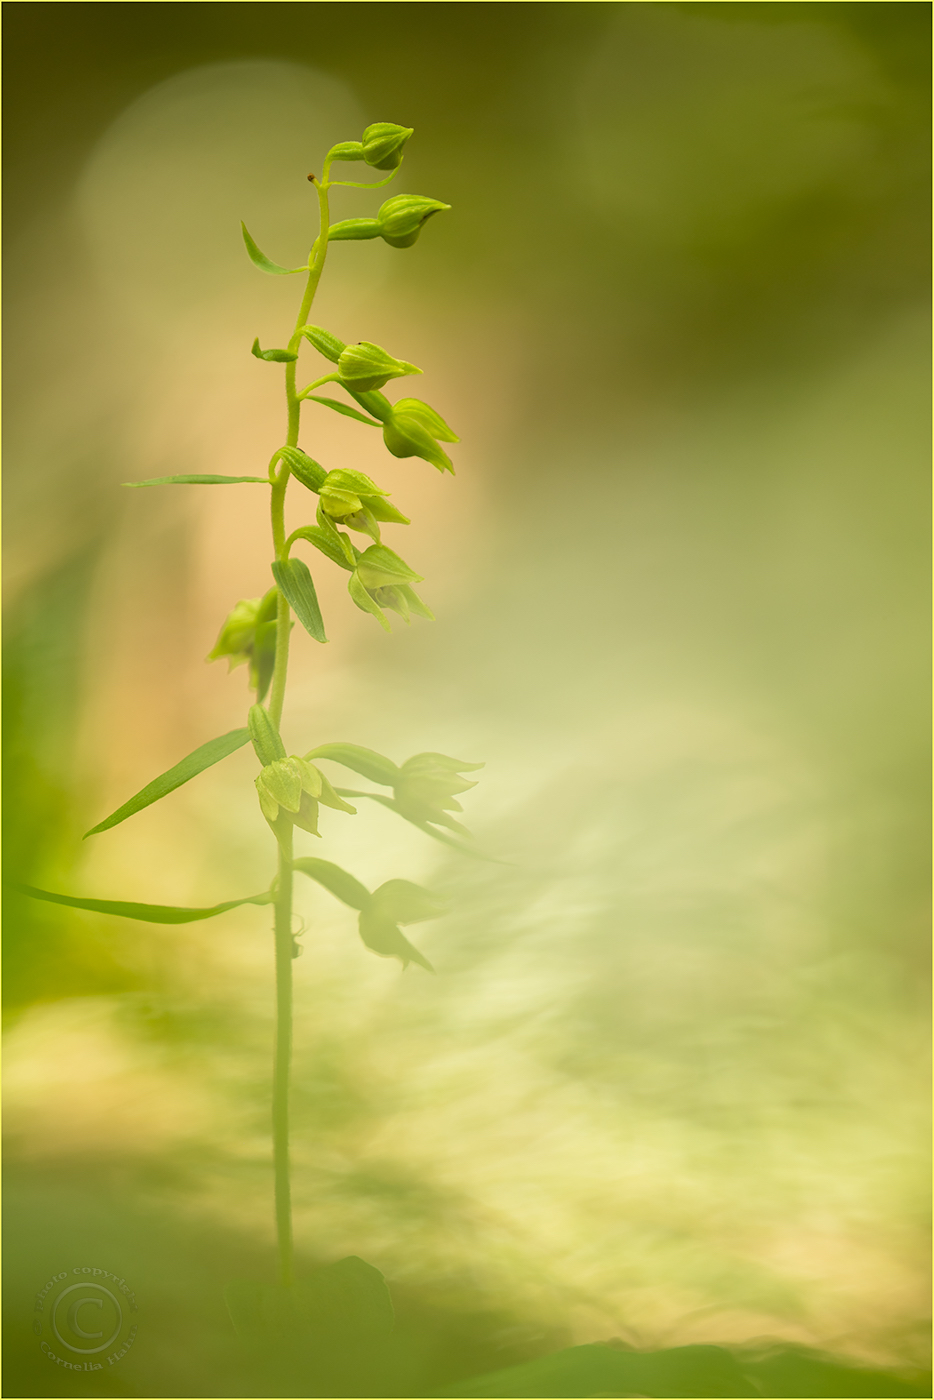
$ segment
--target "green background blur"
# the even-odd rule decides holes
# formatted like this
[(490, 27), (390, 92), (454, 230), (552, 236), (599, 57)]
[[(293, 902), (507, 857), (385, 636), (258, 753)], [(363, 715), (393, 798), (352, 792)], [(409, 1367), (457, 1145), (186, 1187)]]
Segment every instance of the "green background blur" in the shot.
[[(387, 1274), (421, 1388), (613, 1335), (639, 1348), (776, 1337), (893, 1368), (924, 1363), (926, 1299), (928, 110), (928, 4), (6, 4), (6, 876), (97, 897), (205, 905), (266, 887), (274, 865), (245, 750), (118, 829), (81, 845), (81, 833), (197, 744), (244, 722), (246, 676), (203, 661), (230, 606), (268, 587), (268, 528), (261, 488), (121, 490), (120, 482), (176, 472), (258, 473), (284, 434), (280, 368), (250, 358), (251, 340), (283, 345), (298, 299), (297, 279), (263, 279), (243, 256), (238, 218), (277, 262), (301, 262), (316, 225), (307, 175), (330, 144), (382, 119), (416, 128), (394, 186), (450, 202), (410, 251), (347, 243), (332, 249), (314, 318), (348, 340), (370, 338), (426, 369), (416, 387), (460, 432), (455, 479), (386, 455), (375, 434), (309, 406), (300, 441), (316, 458), (373, 473), (414, 523), (384, 536), (419, 571), (438, 622), (381, 634), (324, 560), (315, 565), (330, 646), (297, 634), (284, 733), (289, 752), (344, 738), (402, 758), (424, 748), (487, 763), (465, 818), (497, 865), (457, 857), (381, 809), (326, 814), (316, 849), (369, 884), (402, 875), (449, 895), (453, 913), (415, 932), (438, 977), (367, 954), (349, 912), (307, 882), (298, 893), (306, 954), (296, 965), (295, 1239), (306, 1268), (354, 1252)], [(177, 930), (8, 900), (6, 926), (7, 1394), (246, 1394), (220, 1296), (228, 1278), (274, 1276), (268, 1122), (272, 972), (268, 914), (251, 908)], [(140, 1340), (118, 1370), (98, 1382), (60, 1374), (37, 1354), (31, 1296), (52, 1271), (86, 1262), (125, 1273), (140, 1299)], [(375, 197), (343, 191), (334, 217), (372, 213)]]

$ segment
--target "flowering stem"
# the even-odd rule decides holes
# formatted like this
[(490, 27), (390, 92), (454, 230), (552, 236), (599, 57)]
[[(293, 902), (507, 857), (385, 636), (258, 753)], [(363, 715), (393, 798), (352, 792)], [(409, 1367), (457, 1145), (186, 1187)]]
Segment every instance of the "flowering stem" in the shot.
[(273, 1085), (273, 1138), (276, 1222), (279, 1260), (279, 1282), (285, 1288), (293, 1283), (293, 1259), (289, 1143), (289, 1098), (292, 1032), (292, 827), (283, 821), (284, 830), (279, 836), (278, 885), (275, 911), (276, 1021)]
[[(273, 1143), (276, 1221), (280, 1284), (286, 1288), (293, 1283), (293, 1268), (289, 1136), (289, 1093), (292, 1037), (292, 848), (293, 836), (291, 824), (282, 821), (278, 837), (278, 881), (275, 908), (276, 1020), (273, 1085)], [(317, 182), (320, 216), (320, 234), (313, 247), (305, 291), (289, 348), (297, 351), (301, 341), (300, 329), (306, 324), (327, 254), (329, 218), (326, 166), (322, 185)], [(290, 627), (290, 607), (280, 590), (277, 607), (275, 664), (268, 711), (279, 729), (287, 678)], [(290, 470), (285, 460), (279, 462), (271, 490), (271, 524), (276, 561), (288, 558), (284, 516), (285, 499)], [(301, 407), (300, 397), (296, 393), (296, 360), (285, 365), (285, 384), (288, 421), (287, 446), (297, 446)]]

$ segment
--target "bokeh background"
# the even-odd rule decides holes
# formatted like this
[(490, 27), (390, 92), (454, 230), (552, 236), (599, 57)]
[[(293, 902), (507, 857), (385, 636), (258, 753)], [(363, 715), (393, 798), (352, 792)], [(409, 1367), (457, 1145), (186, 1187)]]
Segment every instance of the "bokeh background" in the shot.
[[(415, 931), (438, 976), (369, 955), (347, 910), (307, 882), (299, 894), (305, 954), (296, 965), (295, 1182), (297, 1244), (305, 1267), (358, 1253), (388, 1276), (421, 1388), (608, 1336), (642, 1347), (777, 1338), (900, 1370), (925, 1364), (927, 1304), (927, 529), (929, 7), (925, 4), (6, 4), (6, 861), (8, 878), (97, 897), (206, 905), (266, 887), (274, 865), (245, 750), (118, 829), (81, 844), (84, 830), (197, 745), (244, 722), (246, 675), (203, 662), (227, 610), (268, 587), (268, 528), (262, 487), (123, 489), (120, 483), (175, 472), (259, 473), (284, 434), (280, 368), (250, 358), (250, 343), (284, 344), (299, 280), (262, 278), (243, 255), (238, 219), (277, 262), (300, 263), (316, 226), (308, 173), (329, 145), (380, 119), (416, 127), (396, 189), (449, 201), (412, 250), (348, 243), (332, 249), (315, 318), (347, 340), (370, 338), (427, 370), (416, 387), (460, 432), (455, 479), (386, 455), (376, 434), (309, 406), (300, 441), (316, 459), (371, 472), (414, 522), (385, 536), (419, 571), (438, 620), (382, 634), (323, 559), (314, 566), (331, 644), (297, 634), (284, 732), (290, 752), (343, 737), (401, 759), (424, 748), (486, 763), (465, 818), (496, 865), (453, 854), (374, 804), (325, 816), (322, 842), (301, 842), (364, 879), (415, 878), (450, 897), (452, 914)], [(11, 899), (5, 924), (8, 1394), (229, 1395), (247, 1393), (220, 1296), (230, 1277), (274, 1277), (268, 1108), (273, 970), (268, 912), (249, 908), (173, 930)], [(125, 1273), (141, 1301), (140, 1341), (113, 1375), (63, 1378), (36, 1352), (31, 1296), (51, 1272), (85, 1262)], [(372, 213), (377, 197), (344, 191), (335, 217)]]

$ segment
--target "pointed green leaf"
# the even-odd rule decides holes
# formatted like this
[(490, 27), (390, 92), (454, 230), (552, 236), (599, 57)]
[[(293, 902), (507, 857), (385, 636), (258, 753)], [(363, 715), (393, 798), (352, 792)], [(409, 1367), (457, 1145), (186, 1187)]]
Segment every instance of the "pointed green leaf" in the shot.
[(251, 348), (251, 353), (257, 358), (265, 361), (283, 363), (292, 362), (298, 360), (298, 354), (285, 349), (277, 348), (262, 350), (256, 337)]
[(380, 427), (380, 422), (368, 417), (347, 405), (333, 399), (312, 394), (304, 395), (305, 400), (319, 403), (339, 413), (371, 426)]
[(272, 571), (279, 587), (305, 630), (317, 641), (323, 643), (327, 640), (312, 577), (306, 565), (301, 560), (288, 559), (272, 563)]
[(285, 268), (273, 262), (263, 254), (254, 241), (246, 228), (245, 224), (241, 220), (241, 229), (246, 249), (251, 260), (260, 270), (272, 275), (288, 275), (309, 270), (307, 264), (296, 268)]
[(340, 900), (356, 910), (361, 911), (369, 907), (371, 900), (370, 892), (354, 877), (332, 862), (314, 857), (308, 857), (294, 860), (291, 868), (307, 875), (321, 884)]
[(323, 744), (304, 756), (311, 762), (320, 758), (333, 760), (371, 780), (386, 786), (393, 786), (399, 779), (400, 770), (391, 760), (376, 752), (364, 747), (342, 742)]
[(138, 482), (131, 482), (121, 483), (125, 486), (134, 488), (147, 487), (164, 484), (190, 484), (207, 485), (249, 483), (270, 484), (268, 478), (263, 478), (251, 476), (230, 476), (203, 474), (188, 474), (149, 479)]
[(130, 816), (155, 802), (247, 743), (250, 737), (248, 729), (242, 728), (230, 732), (206, 743), (147, 785), (107, 818), (86, 833), (85, 837), (102, 832), (118, 824)]
[(167, 924), (180, 924), (206, 919), (246, 904), (267, 905), (274, 902), (275, 894), (269, 891), (245, 898), (229, 901), (207, 908), (190, 908), (119, 901), (78, 898), (42, 890), (21, 884), (18, 888), (31, 897), (72, 907), (149, 922)]

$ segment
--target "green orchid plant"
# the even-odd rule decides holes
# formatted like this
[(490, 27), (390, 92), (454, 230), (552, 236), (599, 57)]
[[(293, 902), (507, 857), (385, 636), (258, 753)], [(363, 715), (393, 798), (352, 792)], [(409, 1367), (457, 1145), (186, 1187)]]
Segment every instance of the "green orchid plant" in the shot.
[[(390, 631), (388, 612), (432, 620), (433, 614), (412, 586), (423, 579), (382, 538), (382, 527), (409, 524), (383, 487), (359, 471), (321, 465), (299, 445), (302, 408), (311, 404), (380, 430), (389, 453), (396, 458), (419, 457), (443, 473), (454, 469), (441, 445), (459, 441), (440, 414), (418, 398), (402, 398), (393, 403), (381, 391), (393, 380), (422, 374), (421, 369), (366, 340), (352, 345), (308, 320), (331, 242), (381, 239), (393, 248), (413, 247), (430, 217), (451, 207), (437, 200), (402, 193), (384, 202), (376, 216), (330, 223), (329, 196), (332, 187), (377, 188), (394, 178), (413, 130), (387, 122), (369, 125), (360, 140), (340, 143), (325, 156), (321, 178), (308, 175), (319, 200), (320, 228), (305, 265), (288, 269), (269, 260), (242, 226), (246, 251), (257, 269), (271, 276), (306, 275), (305, 288), (292, 335), (284, 348), (251, 347), (258, 360), (283, 366), (287, 423), (285, 443), (272, 453), (264, 476), (179, 475), (126, 484), (131, 486), (261, 484), (269, 488), (273, 553), (271, 586), (263, 596), (235, 602), (207, 659), (227, 658), (231, 670), (245, 664), (254, 698), (244, 726), (202, 745), (127, 801), (86, 835), (105, 832), (158, 800), (251, 741), (260, 767), (255, 779), (259, 815), (275, 837), (279, 869), (268, 891), (200, 909), (81, 898), (29, 888), (35, 898), (139, 920), (173, 924), (210, 918), (240, 905), (274, 905), (277, 1024), (273, 1079), (273, 1151), (280, 1288), (294, 1285), (289, 1148), (289, 1090), (292, 1031), (292, 965), (300, 949), (293, 934), (293, 879), (296, 871), (314, 880), (356, 913), (362, 943), (376, 954), (434, 970), (401, 927), (439, 916), (444, 902), (406, 879), (392, 879), (372, 891), (336, 864), (314, 856), (295, 856), (295, 829), (320, 838), (321, 809), (349, 816), (357, 812), (349, 798), (374, 800), (438, 840), (471, 855), (470, 834), (450, 814), (461, 810), (457, 797), (475, 784), (463, 775), (483, 766), (427, 751), (398, 764), (381, 754), (348, 742), (321, 742), (302, 754), (288, 754), (279, 733), (286, 692), (293, 615), (316, 644), (327, 640), (311, 571), (294, 549), (309, 546), (348, 574), (348, 592), (354, 604)], [(286, 535), (283, 507), (291, 484), (315, 499), (314, 521)], [(375, 184), (331, 179), (332, 163), (361, 161), (388, 176)], [(335, 788), (320, 764), (340, 765), (384, 791)], [(303, 346), (327, 362), (327, 371), (298, 388), (297, 370)], [(332, 384), (347, 396), (336, 400), (315, 391)]]

